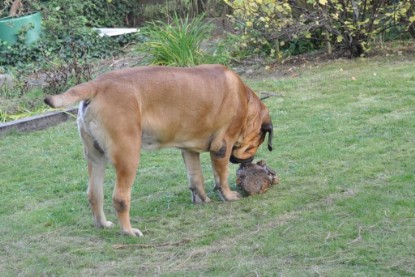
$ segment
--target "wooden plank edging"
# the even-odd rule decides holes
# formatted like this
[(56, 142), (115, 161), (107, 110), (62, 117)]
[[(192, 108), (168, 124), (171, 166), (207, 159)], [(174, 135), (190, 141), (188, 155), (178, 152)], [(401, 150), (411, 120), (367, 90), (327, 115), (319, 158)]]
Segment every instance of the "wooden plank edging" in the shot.
[(13, 131), (20, 132), (27, 132), (45, 129), (51, 127), (68, 120), (76, 119), (76, 115), (78, 111), (78, 108), (71, 108), (66, 110), (47, 113), (45, 114), (34, 116), (29, 117), (13, 121), (0, 124), (0, 136), (1, 136)]

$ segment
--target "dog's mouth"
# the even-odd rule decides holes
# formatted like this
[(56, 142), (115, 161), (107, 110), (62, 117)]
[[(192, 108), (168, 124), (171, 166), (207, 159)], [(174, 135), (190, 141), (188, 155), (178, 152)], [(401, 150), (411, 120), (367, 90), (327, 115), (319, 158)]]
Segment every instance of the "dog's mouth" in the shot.
[(251, 162), (255, 159), (254, 158), (253, 156), (249, 158), (245, 159), (241, 159), (237, 158), (236, 157), (232, 155), (230, 158), (230, 162), (234, 164), (244, 164), (253, 163)]

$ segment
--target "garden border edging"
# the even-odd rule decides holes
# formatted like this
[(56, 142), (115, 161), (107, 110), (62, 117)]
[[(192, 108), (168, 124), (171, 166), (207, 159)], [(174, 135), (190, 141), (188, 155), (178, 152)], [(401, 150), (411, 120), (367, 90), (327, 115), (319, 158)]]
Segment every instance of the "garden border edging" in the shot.
[(63, 122), (67, 121), (71, 119), (75, 119), (79, 108), (71, 108), (61, 111), (57, 111), (35, 116), (33, 116), (5, 123), (0, 125), (0, 136), (4, 135), (13, 131), (20, 132), (27, 132), (41, 130), (51, 127)]

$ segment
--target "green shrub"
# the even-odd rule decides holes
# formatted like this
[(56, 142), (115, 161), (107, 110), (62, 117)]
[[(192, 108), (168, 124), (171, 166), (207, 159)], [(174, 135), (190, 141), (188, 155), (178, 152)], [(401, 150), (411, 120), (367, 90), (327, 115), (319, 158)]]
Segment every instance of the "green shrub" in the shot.
[(316, 12), (317, 18), (325, 24), (321, 27), (330, 34), (332, 41), (347, 49), (353, 57), (358, 57), (370, 50), (370, 44), (375, 38), (381, 34), (387, 36), (391, 31), (395, 33), (398, 29), (403, 33), (409, 28), (409, 24), (415, 21), (415, 17), (413, 14), (413, 0), (389, 1), (380, 1), (376, 0), (358, 1), (332, 0), (308, 0), (313, 4), (312, 9)]
[[(36, 43), (29, 46), (24, 45), (21, 40), (16, 44), (12, 46), (0, 41), (0, 65), (11, 66), (17, 66), (36, 62), (39, 67), (43, 67), (47, 61), (63, 58), (63, 61), (73, 58), (73, 52), (70, 45), (75, 44), (80, 46), (77, 49), (87, 48), (87, 53), (88, 58), (103, 58), (116, 55), (121, 51), (120, 47), (137, 38), (133, 35), (126, 35), (113, 38), (103, 37), (102, 39), (92, 27), (109, 27), (122, 26), (124, 18), (130, 8), (131, 1), (114, 0), (110, 1), (91, 1), (75, 0), (69, 2), (65, 0), (50, 0), (48, 1), (33, 1), (37, 4), (31, 6), (31, 10), (40, 10), (43, 18), (42, 27), (44, 31), (40, 40)], [(78, 56), (86, 54), (82, 51), (76, 54)]]
[(380, 35), (388, 38), (390, 31), (396, 37), (406, 37), (401, 34), (408, 31), (413, 36), (415, 20), (413, 0), (389, 1), (366, 0), (362, 1), (334, 0), (280, 0), (276, 1), (268, 0), (249, 0), (245, 1), (233, 0), (224, 0), (232, 8), (233, 13), (230, 17), (239, 29), (244, 41), (239, 46), (249, 49), (254, 54), (282, 57), (285, 50), (291, 53), (302, 52), (301, 48), (292, 50), (293, 40), (305, 45), (305, 40), (310, 40), (311, 43), (306, 43), (307, 48), (315, 48), (329, 43), (345, 49), (354, 57), (360, 56), (370, 50), (370, 43)]

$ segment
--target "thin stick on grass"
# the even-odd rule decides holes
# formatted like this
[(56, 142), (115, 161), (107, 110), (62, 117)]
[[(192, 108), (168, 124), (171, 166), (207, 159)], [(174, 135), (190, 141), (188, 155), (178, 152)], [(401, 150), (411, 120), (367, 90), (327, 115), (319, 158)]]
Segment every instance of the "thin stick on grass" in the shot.
[(151, 248), (157, 248), (171, 246), (177, 246), (191, 242), (191, 240), (189, 239), (183, 239), (183, 240), (175, 242), (169, 243), (150, 244), (117, 244), (113, 245), (113, 248), (116, 249), (120, 249), (133, 248), (131, 247), (144, 249)]
[(260, 99), (261, 101), (268, 98), (273, 97), (283, 97), (283, 95), (281, 94), (279, 94), (271, 92), (259, 92), (261, 95)]
[(328, 233), (324, 241), (325, 245), (328, 241), (332, 236), (331, 237), (331, 232), (328, 232)]
[(359, 226), (358, 232), (358, 236), (353, 240), (347, 243), (347, 245), (357, 242), (362, 240), (361, 234), (362, 226)]

